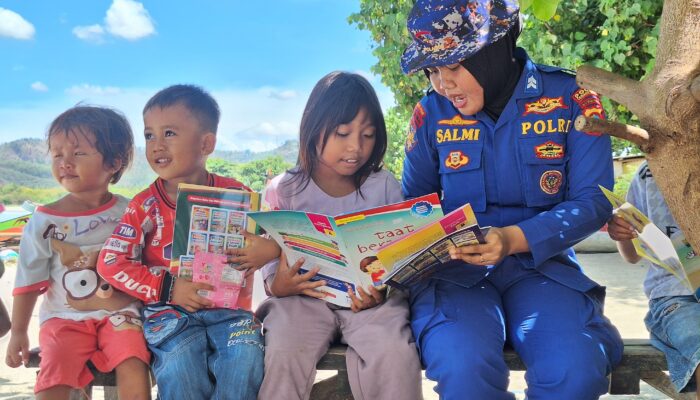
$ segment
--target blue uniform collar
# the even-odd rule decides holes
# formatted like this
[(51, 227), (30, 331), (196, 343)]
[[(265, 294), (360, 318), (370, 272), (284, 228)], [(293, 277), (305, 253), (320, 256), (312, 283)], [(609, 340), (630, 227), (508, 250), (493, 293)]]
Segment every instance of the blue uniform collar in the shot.
[(523, 62), (523, 70), (519, 81), (513, 93), (512, 97), (517, 99), (522, 98), (527, 98), (540, 96), (543, 92), (541, 75), (536, 65), (522, 48), (516, 48), (515, 57)]

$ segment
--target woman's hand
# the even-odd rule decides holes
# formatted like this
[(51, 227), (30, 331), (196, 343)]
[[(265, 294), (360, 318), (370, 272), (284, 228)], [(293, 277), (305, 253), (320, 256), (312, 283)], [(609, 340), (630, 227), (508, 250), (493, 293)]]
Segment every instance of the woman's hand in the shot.
[(495, 265), (501, 262), (508, 255), (529, 251), (529, 246), (521, 229), (514, 225), (501, 228), (495, 227), (490, 228), (485, 238), (486, 244), (481, 244), (467, 245), (460, 247), (456, 247), (449, 250), (452, 259), (458, 259), (473, 265)]
[(280, 256), (281, 250), (274, 240), (266, 238), (244, 231), (243, 234), (246, 244), (244, 248), (226, 249), (227, 262), (231, 263), (238, 264), (237, 269), (241, 270), (245, 270), (245, 276), (246, 278), (266, 264)]
[(385, 291), (380, 291), (373, 286), (370, 286), (367, 292), (362, 287), (358, 286), (358, 292), (359, 296), (356, 296), (352, 289), (348, 287), (348, 294), (352, 301), (351, 310), (356, 313), (365, 309), (374, 307), (380, 304), (384, 301), (385, 295)]
[(290, 267), (287, 261), (286, 255), (282, 251), (278, 268), (270, 288), (271, 293), (276, 297), (283, 297), (302, 294), (312, 297), (322, 299), (327, 295), (323, 292), (314, 289), (326, 285), (326, 281), (322, 280), (316, 281), (310, 281), (319, 271), (318, 267), (311, 268), (309, 271), (303, 274), (298, 273), (305, 260), (301, 258)]
[(617, 215), (613, 215), (608, 222), (608, 234), (612, 240), (617, 241), (625, 241), (633, 239), (637, 237), (637, 233), (632, 225), (625, 221), (621, 216)]
[(193, 283), (192, 281), (182, 278), (177, 278), (175, 281), (171, 297), (170, 304), (181, 306), (189, 312), (194, 312), (200, 309), (214, 306), (213, 302), (199, 295), (197, 290), (214, 290), (214, 287), (208, 284), (201, 282)]

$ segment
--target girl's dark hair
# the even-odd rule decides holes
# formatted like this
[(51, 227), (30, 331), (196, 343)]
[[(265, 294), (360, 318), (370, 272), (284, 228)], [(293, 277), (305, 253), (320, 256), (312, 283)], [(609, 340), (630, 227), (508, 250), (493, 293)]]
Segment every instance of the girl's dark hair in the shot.
[(296, 176), (291, 181), (302, 180), (300, 191), (306, 187), (319, 160), (317, 145), (321, 142), (321, 151), (325, 148), (330, 134), (341, 124), (348, 124), (357, 116), (361, 109), (365, 110), (375, 130), (375, 142), (373, 150), (368, 160), (353, 176), (353, 182), (361, 196), (360, 187), (363, 182), (371, 173), (381, 170), (387, 146), (387, 138), (386, 127), (382, 111), (376, 94), (370, 83), (359, 74), (339, 71), (334, 71), (321, 78), (312, 90), (304, 110), (300, 126), (300, 134), (299, 153), (296, 167), (288, 172)]
[(129, 167), (133, 158), (133, 134), (129, 123), (123, 114), (115, 110), (102, 107), (78, 105), (69, 109), (58, 116), (51, 124), (46, 135), (46, 139), (49, 151), (51, 150), (50, 143), (50, 138), (55, 135), (61, 133), (68, 135), (76, 135), (81, 134), (92, 143), (89, 133), (94, 135), (94, 147), (103, 157), (103, 165), (108, 168), (114, 167), (121, 161), (121, 168), (113, 174), (110, 183), (117, 183), (125, 170)]

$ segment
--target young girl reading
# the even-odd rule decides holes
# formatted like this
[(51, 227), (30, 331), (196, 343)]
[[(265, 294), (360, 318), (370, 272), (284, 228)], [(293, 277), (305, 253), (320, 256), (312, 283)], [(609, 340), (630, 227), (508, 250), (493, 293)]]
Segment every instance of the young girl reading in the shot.
[(97, 256), (102, 246), (121, 247), (119, 241), (105, 242), (117, 225), (128, 203), (127, 199), (109, 192), (108, 185), (117, 182), (131, 161), (133, 153), (133, 135), (127, 120), (115, 111), (98, 107), (78, 106), (68, 110), (55, 119), (48, 130), (47, 138), (53, 176), (68, 193), (56, 202), (38, 207), (23, 232), (12, 310), (12, 329), (6, 357), (7, 366), (15, 367), (28, 363), (30, 347), (27, 329), (38, 295), (46, 294), (40, 310), (39, 342), (41, 350), (40, 370), (35, 387), (37, 399), (69, 399), (71, 388), (83, 388), (94, 378), (85, 363), (90, 360), (99, 371), (116, 370), (119, 398), (150, 399), (149, 355), (143, 335), (138, 303), (135, 299), (113, 289), (100, 278), (95, 269)]
[[(353, 302), (352, 309), (340, 308), (322, 300), (324, 293), (313, 290), (326, 282), (310, 280), (319, 270), (312, 268), (306, 274), (298, 274), (304, 259), (289, 267), (283, 254), (278, 263), (266, 265), (262, 273), (271, 296), (258, 309), (265, 333), (265, 373), (259, 399), (308, 399), (313, 384), (317, 362), (326, 352), (332, 342), (339, 340), (348, 345), (347, 358), (348, 373), (354, 399), (421, 399), (420, 364), (408, 323), (408, 307), (404, 296), (398, 293), (385, 300), (384, 293), (372, 287), (358, 289), (359, 295), (349, 292)], [(366, 79), (354, 73), (333, 72), (322, 78), (313, 89), (304, 111), (300, 128), (300, 150), (296, 167), (273, 179), (266, 189), (264, 202), (272, 209), (300, 210), (332, 215), (394, 203), (402, 200), (400, 185), (390, 173), (382, 169), (382, 161), (387, 145), (386, 127), (376, 94)]]

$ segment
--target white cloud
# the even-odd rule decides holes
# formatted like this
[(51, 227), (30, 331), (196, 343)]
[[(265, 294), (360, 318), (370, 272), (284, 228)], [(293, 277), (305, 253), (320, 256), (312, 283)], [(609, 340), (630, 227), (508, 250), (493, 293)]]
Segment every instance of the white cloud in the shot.
[(70, 95), (77, 96), (106, 96), (118, 94), (122, 92), (121, 88), (110, 86), (104, 86), (92, 85), (84, 83), (82, 84), (73, 86), (65, 90), (65, 92)]
[(72, 31), (75, 36), (82, 40), (98, 44), (103, 43), (104, 37), (105, 32), (102, 26), (98, 24), (87, 26), (78, 26), (74, 27)]
[(155, 33), (155, 28), (152, 19), (142, 3), (131, 0), (114, 0), (107, 12), (105, 19), (106, 30), (112, 35), (129, 40), (137, 40), (146, 37)]
[(0, 7), (0, 38), (1, 36), (22, 40), (28, 40), (33, 38), (35, 33), (35, 29), (33, 25), (26, 20), (20, 15), (13, 11)]
[(33, 82), (30, 86), (32, 89), (38, 92), (47, 92), (49, 89), (46, 84), (43, 83), (39, 81)]

